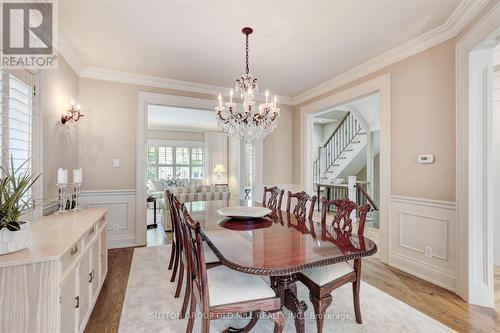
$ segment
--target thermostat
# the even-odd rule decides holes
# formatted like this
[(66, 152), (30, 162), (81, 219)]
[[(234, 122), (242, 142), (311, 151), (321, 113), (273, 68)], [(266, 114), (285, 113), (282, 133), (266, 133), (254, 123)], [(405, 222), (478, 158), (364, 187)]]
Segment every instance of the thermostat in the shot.
[(434, 163), (434, 155), (430, 154), (425, 154), (421, 155), (418, 155), (417, 162), (420, 164), (430, 164)]

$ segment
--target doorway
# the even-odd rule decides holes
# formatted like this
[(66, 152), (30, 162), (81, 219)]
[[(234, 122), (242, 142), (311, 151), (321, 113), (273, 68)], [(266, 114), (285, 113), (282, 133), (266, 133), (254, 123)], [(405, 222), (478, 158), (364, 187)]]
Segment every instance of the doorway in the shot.
[(457, 43), (457, 93), (457, 212), (458, 230), (457, 241), (464, 246), (458, 246), (458, 294), (469, 303), (490, 307), (495, 307), (495, 285), (498, 286), (498, 268), (495, 268), (499, 239), (499, 226), (500, 208), (498, 204), (500, 197), (500, 117), (498, 110), (498, 102), (494, 104), (494, 72), (498, 70), (498, 65), (494, 66), (498, 59), (494, 57), (494, 51), (498, 49), (500, 33), (500, 5), (496, 5)]
[[(380, 148), (379, 170), (379, 187), (378, 191), (379, 199), (379, 230), (373, 234), (366, 231), (367, 236), (378, 241), (380, 260), (387, 264), (389, 260), (389, 230), (391, 175), (391, 97), (391, 81), (390, 74), (385, 74), (341, 91), (300, 108), (301, 126), (300, 136), (301, 142), (301, 163), (300, 167), (301, 185), (309, 193), (314, 193), (313, 167), (314, 163), (313, 156), (313, 150), (319, 148), (313, 146), (313, 131), (315, 115), (321, 114), (333, 109), (337, 106), (348, 105), (352, 102), (360, 100), (369, 96), (377, 96), (378, 100), (380, 134), (378, 139)], [(370, 172), (370, 178), (374, 174)]]

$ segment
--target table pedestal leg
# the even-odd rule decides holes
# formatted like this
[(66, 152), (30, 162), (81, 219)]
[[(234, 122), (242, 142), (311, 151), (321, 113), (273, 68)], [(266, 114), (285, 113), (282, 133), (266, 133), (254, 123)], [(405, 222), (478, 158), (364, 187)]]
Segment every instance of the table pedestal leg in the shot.
[(305, 301), (300, 301), (297, 297), (297, 290), (295, 282), (291, 275), (284, 276), (271, 277), (271, 286), (276, 292), (278, 297), (281, 299), (282, 305), (292, 312), (295, 321), (296, 331), (298, 333), (305, 333), (305, 320), (304, 313), (307, 308)]

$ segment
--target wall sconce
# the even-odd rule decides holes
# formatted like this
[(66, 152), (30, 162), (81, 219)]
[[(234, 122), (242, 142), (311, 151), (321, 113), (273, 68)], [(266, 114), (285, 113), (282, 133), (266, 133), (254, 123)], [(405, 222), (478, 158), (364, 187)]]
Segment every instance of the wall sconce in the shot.
[(80, 108), (81, 108), (79, 103), (75, 105), (75, 101), (71, 99), (70, 104), (70, 109), (67, 110), (65, 114), (61, 116), (61, 122), (63, 125), (67, 123), (72, 123), (76, 122), (85, 115), (81, 114)]

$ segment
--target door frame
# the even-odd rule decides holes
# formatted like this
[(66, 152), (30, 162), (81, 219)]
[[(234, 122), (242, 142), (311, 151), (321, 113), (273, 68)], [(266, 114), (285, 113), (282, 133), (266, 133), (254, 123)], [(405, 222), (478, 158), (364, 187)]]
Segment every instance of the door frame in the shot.
[[(492, 281), (487, 281), (487, 276), (492, 268), (492, 252), (486, 251), (481, 260), (475, 263), (481, 268), (475, 267), (469, 258), (474, 251), (474, 244), (482, 246), (486, 249), (491, 246), (491, 232), (488, 228), (491, 224), (486, 217), (482, 220), (483, 233), (472, 233), (472, 223), (478, 219), (472, 219), (469, 211), (470, 199), (471, 195), (469, 185), (469, 143), (485, 133), (479, 133), (469, 126), (469, 118), (474, 115), (469, 109), (469, 54), (484, 40), (500, 26), (500, 6), (498, 2), (492, 9), (477, 22), (458, 42), (456, 46), (456, 154), (456, 182), (457, 244), (461, 244), (457, 248), (457, 294), (467, 302), (487, 306), (492, 306), (485, 297), (485, 293)], [(475, 167), (481, 169), (486, 168), (487, 163), (486, 159), (476, 161)], [(474, 189), (485, 193), (487, 187), (482, 184)], [(484, 217), (488, 214), (485, 202), (480, 202), (479, 205), (483, 207)], [(482, 283), (477, 283), (478, 279), (482, 280)]]
[[(137, 106), (138, 110), (137, 115), (136, 132), (137, 136), (136, 141), (136, 235), (136, 245), (138, 246), (147, 244), (146, 198), (147, 194), (145, 189), (146, 179), (146, 155), (147, 137), (148, 117), (147, 110), (149, 104), (196, 109), (214, 113), (215, 118), (215, 111), (212, 111), (216, 103), (216, 99), (210, 99), (189, 97), (142, 91), (137, 91)], [(255, 186), (263, 185), (263, 146), (261, 142), (254, 149), (254, 158), (255, 164), (254, 168), (255, 182)], [(231, 150), (231, 144), (227, 147)], [(228, 160), (228, 167), (231, 162)]]
[(344, 104), (356, 99), (378, 92), (380, 95), (380, 152), (381, 156), (380, 163), (380, 253), (380, 259), (385, 263), (389, 263), (390, 233), (390, 207), (391, 185), (391, 76), (389, 72), (372, 79), (343, 90), (324, 98), (309, 104), (300, 107), (301, 126), (300, 131), (301, 153), (300, 172), (301, 186), (309, 193), (313, 191), (312, 176), (312, 144), (313, 116), (318, 113), (325, 111), (333, 107)]

